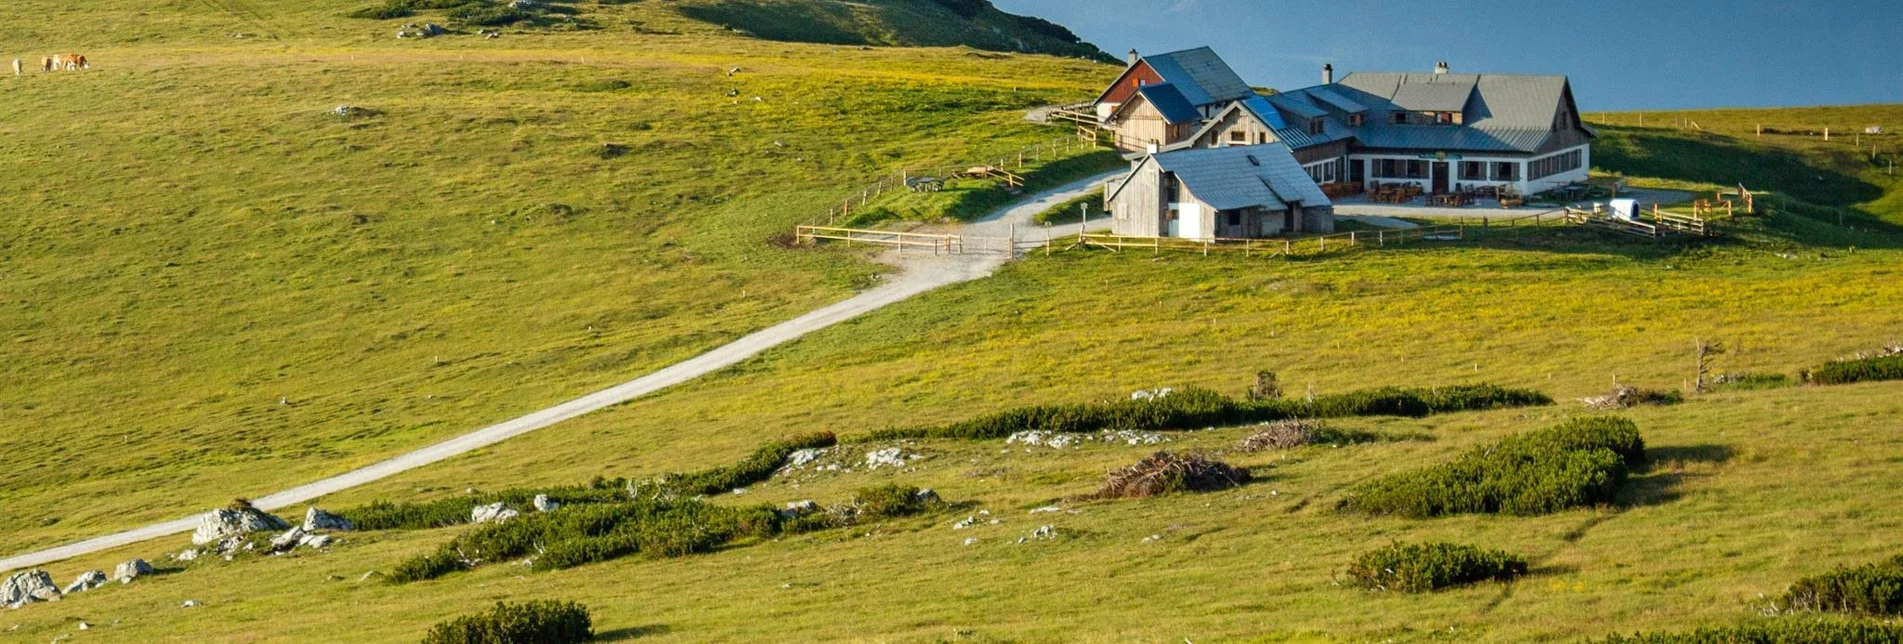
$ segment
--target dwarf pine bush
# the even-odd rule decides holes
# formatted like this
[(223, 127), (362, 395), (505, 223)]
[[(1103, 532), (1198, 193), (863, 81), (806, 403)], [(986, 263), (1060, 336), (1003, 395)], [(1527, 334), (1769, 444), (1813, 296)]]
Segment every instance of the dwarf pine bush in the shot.
[(541, 600), (518, 603), (499, 602), (486, 612), (460, 617), (435, 625), (423, 639), (423, 644), (568, 644), (591, 641), (594, 637), (589, 611), (577, 602)]
[(1465, 513), (1502, 513), (1526, 516), (1611, 502), (1631, 470), (1644, 460), (1644, 444), (1634, 423), (1617, 417), (1589, 417), (1575, 419), (1545, 430), (1508, 437), (1496, 443), (1475, 448), (1451, 462), (1386, 477), (1355, 487), (1339, 506), (1343, 509), (1420, 518)]
[(1827, 573), (1800, 579), (1783, 595), (1781, 603), (1787, 608), (1794, 610), (1892, 616), (1903, 615), (1903, 555), (1889, 560), (1855, 567), (1839, 567)]
[(1627, 636), (1616, 635), (1600, 640), (1597, 644), (1903, 644), (1903, 626), (1891, 623), (1773, 618), (1737, 626), (1704, 628), (1692, 631), (1665, 633), (1644, 633)]
[(1808, 382), (1821, 385), (1842, 384), (1869, 381), (1903, 380), (1903, 354), (1833, 361), (1805, 372), (1804, 379)]
[(625, 494), (616, 489), (595, 487), (562, 486), (549, 488), (504, 490), (499, 492), (467, 495), (414, 503), (395, 503), (381, 500), (362, 506), (343, 510), (337, 513), (349, 520), (360, 530), (408, 530), (437, 528), (463, 524), (470, 521), (473, 509), (479, 506), (502, 502), (519, 509), (528, 506), (536, 494), (546, 494), (554, 501), (563, 505), (611, 503), (625, 500)]
[(1480, 549), (1472, 546), (1446, 543), (1397, 543), (1361, 554), (1348, 566), (1348, 575), (1361, 586), (1372, 589), (1408, 592), (1425, 592), (1491, 580), (1505, 581), (1527, 574), (1526, 560), (1502, 551)]
[(820, 432), (771, 443), (763, 446), (735, 465), (685, 473), (670, 474), (658, 482), (665, 491), (685, 495), (710, 495), (724, 493), (769, 479), (785, 462), (792, 453), (799, 450), (831, 447), (837, 444), (836, 436), (830, 432)]
[(1450, 387), (1411, 389), (1385, 387), (1303, 399), (1269, 399), (1240, 402), (1208, 389), (1188, 388), (1153, 399), (1029, 406), (1005, 410), (946, 425), (884, 430), (871, 434), (874, 440), (917, 438), (998, 439), (1023, 431), (1082, 433), (1125, 430), (1159, 431), (1200, 429), (1205, 427), (1291, 419), (1381, 415), (1415, 417), (1448, 412), (1551, 404), (1553, 400), (1539, 392), (1485, 384)]

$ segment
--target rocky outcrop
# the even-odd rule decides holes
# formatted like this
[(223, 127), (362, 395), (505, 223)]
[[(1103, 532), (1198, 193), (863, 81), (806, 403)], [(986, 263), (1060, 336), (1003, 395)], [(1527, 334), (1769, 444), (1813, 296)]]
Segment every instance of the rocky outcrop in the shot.
[(59, 588), (55, 585), (51, 576), (43, 570), (31, 570), (14, 574), (0, 584), (0, 604), (12, 608), (17, 608), (26, 604), (41, 601), (57, 601), (61, 596)]
[(520, 515), (518, 511), (508, 507), (506, 503), (498, 502), (493, 504), (478, 506), (472, 510), (471, 523), (480, 524), (505, 521)]
[(115, 568), (112, 578), (122, 583), (129, 583), (134, 579), (155, 573), (155, 568), (143, 559), (136, 558), (120, 564)]
[(239, 505), (234, 508), (220, 508), (205, 514), (193, 534), (192, 544), (199, 546), (226, 541), (257, 531), (279, 531), (288, 529), (290, 525), (282, 519), (247, 505)]
[(531, 502), (537, 512), (550, 512), (560, 508), (560, 503), (553, 501), (545, 494), (536, 494)]
[(104, 585), (109, 581), (103, 571), (93, 570), (84, 572), (77, 576), (75, 580), (64, 589), (65, 594), (87, 591)]
[(303, 527), (293, 527), (272, 539), (270, 543), (272, 552), (285, 552), (297, 547), (308, 534)]
[(355, 530), (354, 524), (345, 518), (325, 511), (315, 507), (308, 507), (302, 527), (307, 532), (346, 532)]
[(822, 510), (820, 506), (815, 501), (809, 500), (801, 500), (787, 503), (784, 509), (780, 511), (780, 514), (785, 517), (791, 518), (804, 516), (816, 513)]

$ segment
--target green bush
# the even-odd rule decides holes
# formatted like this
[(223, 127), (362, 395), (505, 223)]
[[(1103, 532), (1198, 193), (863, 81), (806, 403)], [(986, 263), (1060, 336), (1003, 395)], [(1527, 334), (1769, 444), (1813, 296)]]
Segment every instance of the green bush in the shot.
[(1886, 561), (1854, 567), (1839, 567), (1825, 574), (1800, 579), (1783, 595), (1781, 603), (1787, 608), (1804, 611), (1837, 612), (1872, 615), (1903, 615), (1903, 555)]
[(1805, 372), (1804, 381), (1822, 385), (1843, 384), (1867, 381), (1903, 380), (1903, 354), (1875, 357), (1833, 361)]
[(1110, 430), (1190, 430), (1208, 427), (1290, 419), (1380, 415), (1418, 417), (1436, 413), (1551, 404), (1551, 399), (1540, 392), (1482, 384), (1451, 387), (1412, 389), (1385, 387), (1316, 397), (1312, 400), (1276, 400), (1238, 401), (1207, 389), (1189, 388), (1155, 399), (1019, 407), (945, 425), (881, 430), (872, 434), (872, 440), (919, 438), (995, 439), (1023, 431), (1086, 433)]
[(658, 558), (675, 557), (710, 551), (735, 539), (771, 536), (779, 531), (779, 514), (767, 507), (730, 508), (694, 500), (639, 499), (615, 504), (582, 505), (553, 512), (525, 514), (505, 521), (483, 525), (450, 541), (433, 552), (401, 563), (388, 578), (393, 583), (405, 583), (438, 577), (476, 565), (533, 556), (533, 570), (562, 569), (639, 553)]
[(1343, 509), (1420, 518), (1465, 513), (1503, 513), (1523, 516), (1551, 513), (1567, 509), (1611, 502), (1632, 468), (1644, 460), (1644, 444), (1633, 422), (1617, 417), (1592, 417), (1575, 419), (1549, 429), (1509, 437), (1494, 444), (1478, 447), (1448, 463), (1385, 477), (1355, 487), (1339, 506)]
[(1788, 618), (1762, 620), (1738, 626), (1705, 628), (1689, 632), (1636, 634), (1629, 636), (1615, 635), (1599, 641), (1599, 644), (1903, 644), (1903, 626), (1885, 623), (1826, 620), (1801, 620)]
[(1785, 387), (1792, 385), (1792, 380), (1787, 374), (1777, 373), (1748, 372), (1725, 374), (1718, 377), (1713, 384), (1708, 387), (1708, 391), (1747, 391), (1773, 389)]
[(883, 519), (915, 515), (926, 510), (926, 502), (919, 498), (921, 492), (919, 488), (889, 484), (858, 489), (854, 494), (852, 503), (857, 507), (859, 517), (863, 519)]
[(830, 432), (820, 432), (769, 444), (760, 448), (735, 465), (687, 473), (670, 474), (658, 482), (665, 491), (686, 495), (706, 495), (721, 494), (769, 479), (785, 462), (792, 453), (799, 450), (831, 447), (837, 444), (837, 438)]
[(1447, 543), (1397, 543), (1359, 555), (1349, 566), (1348, 575), (1365, 588), (1406, 592), (1425, 592), (1490, 580), (1507, 581), (1527, 573), (1527, 561), (1502, 551), (1484, 550), (1472, 546)]
[(590, 616), (587, 609), (576, 602), (541, 600), (518, 603), (499, 602), (487, 612), (460, 617), (434, 625), (423, 640), (423, 644), (567, 644), (590, 641), (594, 638)]
[(381, 500), (362, 506), (343, 510), (337, 513), (350, 521), (360, 530), (408, 530), (446, 527), (468, 523), (475, 507), (501, 502), (519, 509), (527, 507), (537, 494), (547, 494), (551, 500), (564, 505), (611, 503), (625, 500), (625, 495), (617, 488), (564, 486), (540, 489), (514, 489), (491, 493), (466, 495), (416, 503), (397, 503)]

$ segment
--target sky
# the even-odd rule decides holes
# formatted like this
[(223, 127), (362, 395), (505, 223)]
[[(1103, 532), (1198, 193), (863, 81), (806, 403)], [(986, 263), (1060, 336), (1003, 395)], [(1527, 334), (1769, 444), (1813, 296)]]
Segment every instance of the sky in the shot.
[(1209, 45), (1252, 85), (1294, 89), (1319, 83), (1322, 64), (1333, 63), (1338, 79), (1353, 71), (1431, 71), (1436, 61), (1448, 61), (1455, 72), (1560, 74), (1569, 76), (1581, 110), (1589, 111), (1903, 103), (1903, 0), (1701, 0), (1503, 1), (1481, 2), (1448, 0), (1295, 2), (1283, 0), (992, 0), (1002, 11), (1039, 16), (1066, 26), (1084, 39), (1121, 58), (1131, 47), (1150, 54)]

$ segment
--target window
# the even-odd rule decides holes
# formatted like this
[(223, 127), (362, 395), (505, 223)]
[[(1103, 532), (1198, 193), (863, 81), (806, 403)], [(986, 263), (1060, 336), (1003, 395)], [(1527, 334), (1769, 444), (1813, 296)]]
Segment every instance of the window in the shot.
[(1435, 122), (1438, 124), (1447, 125), (1455, 123), (1455, 116), (1453, 112), (1437, 112), (1435, 115)]
[(1324, 120), (1321, 118), (1314, 118), (1310, 120), (1308, 129), (1310, 135), (1321, 135), (1325, 130)]
[(1566, 152), (1535, 160), (1529, 163), (1528, 178), (1536, 180), (1576, 170), (1583, 166), (1583, 153), (1578, 150)]
[(1343, 170), (1343, 160), (1338, 158), (1303, 166), (1305, 170), (1317, 184), (1334, 183), (1342, 180)]
[(1245, 131), (1237, 129), (1230, 132), (1229, 139), (1231, 143), (1238, 144), (1243, 144), (1247, 142), (1247, 134)]
[(1348, 123), (1350, 127), (1361, 127), (1365, 122), (1365, 115), (1361, 113), (1355, 113), (1348, 116)]
[(1462, 161), (1459, 165), (1459, 178), (1464, 181), (1479, 181), (1486, 180), (1486, 164), (1482, 162), (1472, 161)]
[(1231, 212), (1227, 214), (1227, 225), (1231, 227), (1239, 227), (1241, 224), (1241, 214), (1237, 212)]
[(1518, 164), (1515, 162), (1495, 162), (1493, 165), (1493, 180), (1498, 181), (1513, 181), (1517, 180), (1517, 168)]
[(1406, 162), (1407, 172), (1406, 178), (1415, 178), (1422, 179), (1427, 178), (1427, 162), (1420, 160), (1409, 160)]
[(1390, 124), (1403, 124), (1407, 123), (1407, 112), (1395, 111), (1390, 113)]

